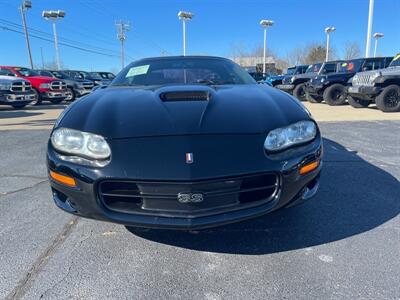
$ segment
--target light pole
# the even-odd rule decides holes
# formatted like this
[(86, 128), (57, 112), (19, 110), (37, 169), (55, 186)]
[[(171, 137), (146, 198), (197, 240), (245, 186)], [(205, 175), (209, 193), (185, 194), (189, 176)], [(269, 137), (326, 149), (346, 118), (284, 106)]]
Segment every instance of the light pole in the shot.
[(21, 15), (24, 31), (25, 35), (27, 51), (28, 51), (28, 55), (31, 68), (33, 69), (33, 63), (30, 45), (28, 32), (26, 22), (25, 12), (32, 7), (31, 1), (27, 0), (24, 0), (22, 4), (19, 8)]
[(373, 21), (374, 5), (374, 0), (370, 0), (369, 4), (369, 8), (368, 25), (367, 33), (366, 50), (366, 56), (367, 58), (370, 57), (370, 50), (371, 46), (370, 46), (372, 30)]
[(58, 44), (58, 40), (56, 28), (56, 20), (59, 18), (64, 18), (65, 16), (65, 12), (61, 10), (56, 10), (58, 11), (43, 11), (41, 16), (47, 20), (51, 20), (52, 22), (53, 28), (54, 40), (56, 55), (56, 59), (57, 69), (60, 70), (61, 68), (59, 51)]
[(327, 27), (325, 28), (326, 38), (326, 56), (325, 61), (328, 61), (329, 59), (330, 40), (330, 33), (334, 32), (337, 29), (334, 27)]
[(270, 20), (261, 20), (260, 23), (264, 30), (264, 37), (263, 48), (264, 46), (263, 53), (263, 76), (266, 72), (266, 40), (267, 28), (273, 25), (274, 23), (274, 21)]
[(375, 58), (377, 53), (378, 40), (379, 38), (383, 38), (384, 36), (384, 34), (382, 33), (375, 33), (373, 36), (375, 39), (374, 56)]
[(192, 19), (194, 15), (191, 12), (179, 11), (178, 16), (181, 21), (182, 19), (183, 33), (183, 56), (186, 56), (186, 21), (188, 21)]

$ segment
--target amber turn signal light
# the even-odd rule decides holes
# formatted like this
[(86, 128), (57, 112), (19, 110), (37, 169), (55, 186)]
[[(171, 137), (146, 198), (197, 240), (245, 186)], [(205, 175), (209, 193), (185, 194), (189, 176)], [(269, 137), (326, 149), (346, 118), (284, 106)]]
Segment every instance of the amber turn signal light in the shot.
[(314, 170), (319, 166), (320, 162), (318, 161), (314, 161), (314, 162), (307, 164), (301, 167), (299, 170), (300, 175), (304, 175)]
[(50, 172), (50, 177), (57, 182), (71, 187), (76, 187), (76, 182), (74, 178), (59, 174), (55, 172), (51, 171)]

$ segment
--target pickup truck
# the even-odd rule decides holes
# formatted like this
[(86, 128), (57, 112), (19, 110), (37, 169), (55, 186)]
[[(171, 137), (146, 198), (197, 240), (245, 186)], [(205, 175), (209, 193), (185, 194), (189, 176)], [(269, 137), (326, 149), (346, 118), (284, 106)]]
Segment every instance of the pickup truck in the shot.
[(328, 74), (336, 71), (337, 63), (339, 61), (331, 61), (329, 62), (321, 63), (317, 63), (309, 65), (309, 66), (304, 74), (295, 75), (291, 76), (285, 76), (282, 82), (282, 85), (278, 85), (277, 87), (282, 90), (291, 94), (302, 101), (308, 100), (306, 98), (306, 86), (309, 81), (313, 78), (319, 74)]
[(55, 104), (62, 102), (68, 95), (66, 90), (67, 86), (63, 81), (57, 80), (51, 77), (41, 76), (36, 72), (32, 70), (27, 68), (8, 66), (0, 66), (0, 70), (8, 76), (12, 76), (22, 78), (30, 82), (34, 92), (36, 94), (35, 101), (32, 103), (36, 105), (41, 103), (42, 101), (47, 100)]
[(93, 82), (89, 80), (79, 79), (74, 79), (69, 76), (65, 73), (60, 71), (46, 70), (35, 70), (42, 76), (46, 76), (55, 78), (64, 81), (67, 85), (67, 89), (68, 95), (65, 101), (74, 101), (75, 99), (91, 93), (94, 86)]
[(353, 107), (358, 108), (368, 107), (371, 103), (375, 102), (378, 109), (384, 112), (400, 112), (400, 54), (397, 54), (387, 68), (358, 73), (353, 77), (352, 84), (348, 89), (348, 101)]
[(17, 109), (22, 108), (34, 101), (35, 101), (36, 94), (33, 91), (30, 82), (26, 80), (12, 76), (2, 75), (6, 73), (0, 70), (0, 105), (9, 105)]
[(306, 87), (306, 94), (307, 100), (313, 103), (318, 103), (324, 101), (329, 105), (334, 106), (346, 104), (347, 94), (347, 86), (349, 86), (353, 77), (357, 72), (384, 68), (388, 66), (393, 57), (377, 57), (375, 58), (363, 58), (344, 61), (337, 64), (337, 72), (328, 74), (320, 74), (310, 80), (309, 84)]
[(102, 76), (84, 71), (74, 70), (64, 70), (63, 72), (67, 74), (72, 78), (75, 79), (88, 80), (93, 82), (94, 86), (108, 86), (111, 82), (111, 80), (102, 78)]

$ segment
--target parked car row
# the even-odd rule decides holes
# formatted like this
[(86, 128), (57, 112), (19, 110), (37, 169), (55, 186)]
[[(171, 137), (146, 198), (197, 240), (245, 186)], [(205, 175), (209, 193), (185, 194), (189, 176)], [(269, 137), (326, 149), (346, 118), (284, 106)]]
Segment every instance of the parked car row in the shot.
[(115, 76), (115, 75), (109, 72), (95, 72), (75, 71), (67, 70), (63, 71), (45, 70), (34, 70), (22, 67), (8, 66), (0, 66), (0, 105), (9, 105), (15, 108), (21, 108), (27, 105), (37, 105), (44, 101), (48, 101), (54, 104), (60, 103), (63, 101), (72, 101), (87, 94), (91, 93), (94, 87), (108, 85)]
[(363, 58), (350, 60), (331, 61), (323, 63), (313, 64), (306, 67), (303, 65), (288, 68), (288, 72), (278, 79), (274, 78), (267, 78), (268, 83), (275, 87), (291, 94), (302, 101), (307, 100), (312, 103), (320, 103), (323, 101), (329, 105), (333, 106), (342, 105), (347, 102), (355, 108), (361, 108), (366, 107), (375, 102), (378, 108), (384, 112), (400, 112), (400, 54), (394, 57)]

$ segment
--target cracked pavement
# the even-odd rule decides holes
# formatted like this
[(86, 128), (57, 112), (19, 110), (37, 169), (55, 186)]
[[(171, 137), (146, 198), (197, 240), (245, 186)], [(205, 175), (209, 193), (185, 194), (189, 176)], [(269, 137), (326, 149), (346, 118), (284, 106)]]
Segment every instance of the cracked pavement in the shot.
[[(301, 206), (283, 210), (254, 220), (202, 231), (180, 232), (128, 228), (118, 225), (79, 218), (62, 212), (52, 202), (45, 166), (45, 152), (49, 129), (37, 128), (33, 130), (0, 130), (0, 299), (95, 299), (99, 298), (128, 299), (184, 298), (199, 299), (256, 299), (279, 298), (314, 299), (400, 299), (400, 255), (400, 140), (399, 135), (400, 121), (371, 121), (356, 122), (320, 122), (325, 140), (325, 162), (320, 192), (316, 198)], [(44, 119), (51, 118), (45, 114)]]

